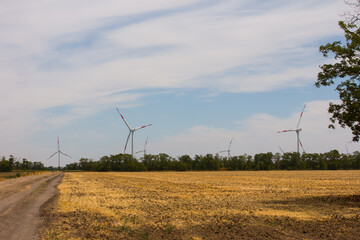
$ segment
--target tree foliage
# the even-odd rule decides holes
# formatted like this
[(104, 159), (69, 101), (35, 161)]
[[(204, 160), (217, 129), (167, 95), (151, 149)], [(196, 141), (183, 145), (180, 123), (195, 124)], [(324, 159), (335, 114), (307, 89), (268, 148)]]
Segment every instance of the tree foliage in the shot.
[(2, 157), (0, 163), (0, 172), (10, 172), (14, 170), (25, 170), (23, 171), (30, 170), (45, 170), (43, 163), (39, 162), (33, 162), (29, 161), (25, 158), (23, 158), (21, 162), (15, 159), (14, 156), (10, 155), (9, 159), (6, 159), (6, 157)]
[(320, 65), (321, 70), (318, 74), (318, 78), (315, 84), (317, 87), (333, 85), (336, 81), (340, 81), (335, 90), (338, 91), (341, 103), (330, 103), (328, 111), (331, 115), (329, 128), (335, 128), (334, 125), (337, 121), (342, 128), (348, 127), (351, 129), (353, 136), (353, 141), (359, 141), (360, 135), (360, 31), (359, 26), (360, 0), (356, 0), (358, 2), (350, 4), (354, 7), (354, 13), (348, 13), (349, 16), (347, 21), (339, 21), (339, 25), (344, 32), (346, 43), (342, 45), (341, 41), (337, 41), (320, 46), (319, 51), (322, 53), (324, 57), (328, 57), (330, 53), (334, 54), (335, 63)]
[(139, 160), (133, 158), (128, 154), (120, 154), (101, 157), (98, 161), (85, 158), (81, 158), (79, 163), (73, 163), (66, 165), (65, 169), (70, 170), (97, 171), (121, 171), (125, 172), (146, 171), (217, 171), (221, 170), (236, 171), (278, 170), (339, 170), (360, 169), (360, 152), (355, 152), (352, 154), (340, 154), (337, 150), (333, 150), (322, 154), (314, 153), (305, 153), (301, 155), (296, 152), (290, 152), (282, 154), (278, 153), (274, 154), (270, 152), (257, 154), (253, 157), (246, 154), (238, 156), (233, 156), (229, 158), (211, 154), (201, 155), (196, 155), (193, 159), (188, 155), (179, 156), (178, 158), (174, 158), (164, 153), (156, 155), (147, 154)]

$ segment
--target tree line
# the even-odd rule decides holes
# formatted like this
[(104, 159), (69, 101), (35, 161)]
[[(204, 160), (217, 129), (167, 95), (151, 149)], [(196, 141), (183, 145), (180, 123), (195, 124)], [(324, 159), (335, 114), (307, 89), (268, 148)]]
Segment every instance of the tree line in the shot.
[(22, 171), (31, 170), (45, 170), (44, 164), (40, 162), (33, 162), (29, 161), (25, 158), (24, 158), (20, 161), (14, 158), (14, 156), (10, 155), (10, 156), (7, 160), (6, 157), (2, 157), (1, 161), (0, 162), (0, 172), (10, 172), (14, 170), (24, 170)]
[(127, 154), (121, 154), (104, 156), (97, 161), (86, 158), (82, 158), (76, 163), (67, 164), (64, 169), (69, 170), (98, 171), (213, 171), (224, 170), (233, 171), (237, 170), (244, 171), (271, 170), (343, 170), (360, 169), (360, 152), (355, 152), (352, 154), (341, 154), (335, 149), (325, 153), (306, 153), (300, 154), (295, 152), (283, 153), (260, 153), (253, 156), (245, 154), (237, 156), (233, 156), (229, 158), (211, 154), (201, 155), (196, 155), (193, 159), (188, 155), (184, 155), (174, 158), (164, 153), (156, 155), (146, 154), (138, 160)]

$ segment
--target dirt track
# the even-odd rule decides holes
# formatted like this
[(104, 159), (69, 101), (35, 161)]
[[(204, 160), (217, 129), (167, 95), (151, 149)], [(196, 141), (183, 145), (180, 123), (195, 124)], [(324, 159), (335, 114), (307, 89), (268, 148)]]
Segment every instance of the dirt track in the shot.
[(55, 195), (57, 191), (56, 187), (61, 181), (63, 174), (61, 173), (45, 173), (47, 174), (36, 175), (7, 180), (0, 182), (0, 239), (36, 239), (37, 229), (41, 223), (40, 212), (41, 207)]

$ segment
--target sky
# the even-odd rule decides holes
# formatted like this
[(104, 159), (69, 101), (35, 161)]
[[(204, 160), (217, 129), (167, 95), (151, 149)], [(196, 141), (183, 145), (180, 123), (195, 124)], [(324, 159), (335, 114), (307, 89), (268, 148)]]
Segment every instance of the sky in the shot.
[[(153, 124), (134, 133), (134, 151), (143, 150), (145, 141), (148, 136), (147, 152), (151, 154), (166, 153), (173, 157), (184, 155), (215, 153), (227, 149), (232, 138), (231, 155), (280, 152), (279, 146), (286, 152), (296, 151), (296, 134), (292, 132), (277, 134), (279, 130), (295, 128), (304, 105), (306, 106), (301, 123), (300, 138), (307, 153), (319, 153), (337, 149), (342, 152), (359, 150), (359, 143), (351, 143), (351, 131), (338, 127), (334, 130), (328, 129), (329, 117), (327, 110), (329, 102), (340, 101), (333, 87), (316, 88), (314, 84), (321, 64), (335, 62), (332, 58), (325, 58), (317, 51), (320, 45), (343, 39), (343, 33), (337, 24), (349, 7), (341, 0), (275, 0), (271, 1), (215, 0), (182, 0), (86, 1), (52, 0), (16, 1), (2, 0), (0, 4), (0, 156), (14, 155), (17, 159), (26, 158), (31, 161), (41, 161), (47, 166), (57, 166), (57, 158), (46, 159), (57, 150), (57, 139), (59, 135), (61, 151), (73, 158), (61, 157), (61, 165), (76, 162), (82, 157), (96, 160), (106, 155), (123, 153), (129, 131), (116, 110), (116, 106), (132, 128)], [(131, 154), (131, 144), (126, 151)]]

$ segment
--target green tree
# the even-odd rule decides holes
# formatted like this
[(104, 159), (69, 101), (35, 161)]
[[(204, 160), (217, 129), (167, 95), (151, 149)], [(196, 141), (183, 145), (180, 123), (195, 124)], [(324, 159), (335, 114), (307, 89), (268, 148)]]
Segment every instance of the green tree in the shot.
[(193, 161), (189, 155), (183, 155), (179, 157), (178, 160), (183, 163), (185, 164), (186, 168), (186, 170), (192, 170), (192, 163)]
[(0, 162), (0, 172), (7, 172), (11, 171), (11, 168), (8, 159), (7, 161), (5, 157), (2, 157), (2, 160)]
[(325, 86), (329, 86), (335, 83), (335, 79), (340, 82), (336, 87), (336, 91), (338, 91), (341, 102), (340, 104), (330, 103), (328, 110), (331, 116), (329, 128), (335, 128), (334, 123), (337, 121), (342, 128), (348, 127), (351, 129), (353, 136), (353, 141), (359, 141), (360, 133), (360, 51), (360, 30), (358, 26), (359, 22), (360, 8), (360, 0), (357, 0), (355, 4), (349, 4), (354, 7), (355, 11), (347, 21), (339, 21), (339, 25), (342, 29), (344, 31), (346, 44), (342, 44), (341, 41), (337, 41), (320, 46), (319, 50), (323, 55), (324, 57), (328, 57), (329, 53), (333, 53), (337, 62), (320, 66), (321, 70), (318, 74), (318, 78), (315, 84), (318, 87)]
[(244, 154), (244, 156), (246, 160), (245, 170), (254, 170), (255, 168), (253, 159), (251, 155)]
[(274, 155), (270, 152), (266, 153), (255, 154), (254, 159), (254, 163), (256, 167), (256, 170), (271, 170), (274, 168), (274, 164), (272, 160), (273, 156)]
[(326, 161), (328, 171), (329, 170), (334, 170), (341, 169), (341, 157), (340, 153), (336, 150), (330, 150), (332, 151), (322, 154), (323, 159)]
[(79, 165), (80, 169), (86, 171), (90, 171), (91, 169), (90, 163), (88, 158), (82, 158), (78, 161), (80, 162)]
[(356, 151), (353, 153), (352, 160), (352, 169), (360, 169), (360, 152)]
[(311, 153), (313, 154), (307, 153), (303, 153), (301, 157), (302, 162), (305, 164), (305, 169), (310, 170), (316, 170), (320, 169), (320, 155), (317, 153)]

